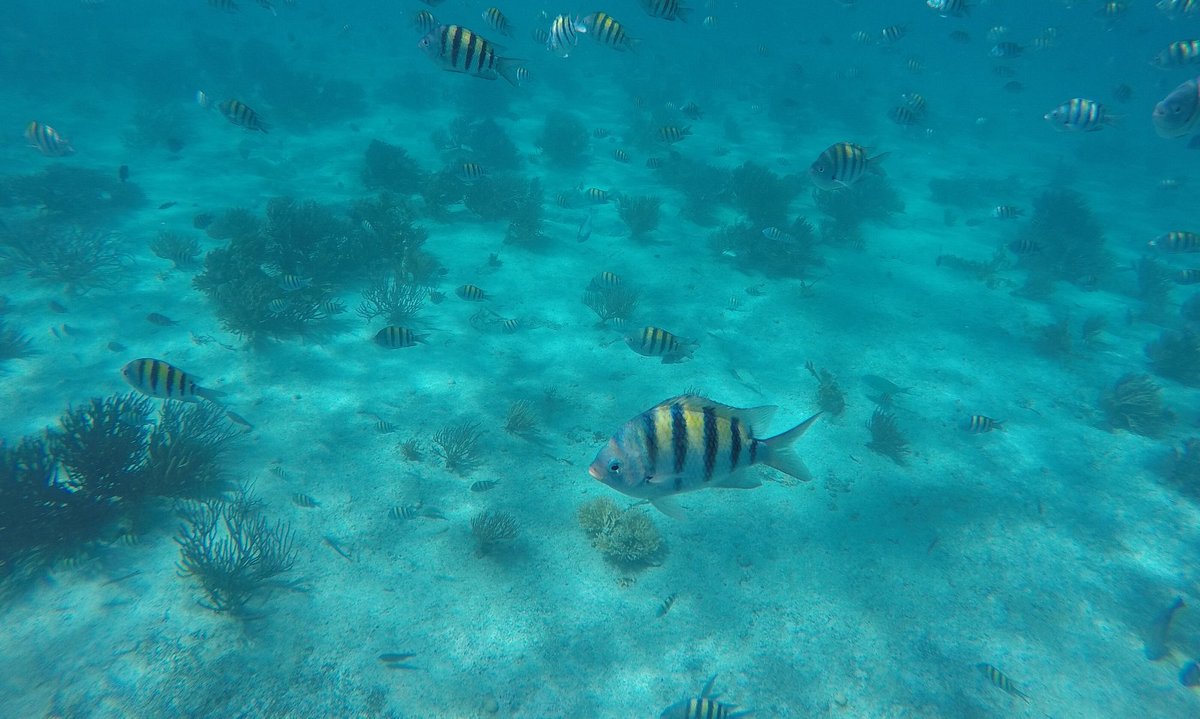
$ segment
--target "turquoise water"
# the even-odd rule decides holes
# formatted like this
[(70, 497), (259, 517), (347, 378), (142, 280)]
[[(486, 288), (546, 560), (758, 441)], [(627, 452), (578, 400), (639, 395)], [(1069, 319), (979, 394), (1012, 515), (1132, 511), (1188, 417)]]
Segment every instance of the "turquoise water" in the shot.
[[(711, 699), (760, 717), (1191, 717), (1200, 698), (1179, 676), (1199, 655), (1200, 549), (1200, 298), (1189, 283), (1200, 256), (1147, 245), (1171, 231), (1198, 233), (1196, 149), (1154, 132), (1154, 104), (1198, 72), (1196, 63), (1160, 68), (1149, 62), (1170, 43), (1200, 37), (1200, 10), (1149, 3), (977, 1), (963, 17), (942, 17), (921, 1), (693, 2), (685, 22), (654, 17), (633, 0), (597, 7), (507, 2), (511, 37), (487, 24), (484, 2), (324, 2), (65, 1), (7, 6), (0, 30), (0, 162), (0, 435), (4, 440), (0, 482), (0, 717), (679, 717), (715, 674)], [(589, 476), (594, 457), (630, 418), (684, 393), (734, 408), (779, 407), (749, 438), (766, 439), (824, 411), (796, 445), (809, 475), (742, 467), (735, 490), (720, 473), (660, 509)], [(499, 78), (450, 72), (418, 47), (420, 10), (494, 42)], [(602, 8), (637, 42), (626, 52), (596, 42), (594, 26), (560, 57), (533, 38), (563, 12), (580, 21)], [(843, 141), (878, 159), (827, 192), (814, 188), (809, 166)], [(1043, 117), (1073, 97), (1100, 103), (1093, 131), (1058, 131)], [(701, 419), (658, 427), (671, 458), (707, 452)], [(121, 370), (136, 359), (158, 360), (158, 382), (125, 380)], [(641, 346), (643, 327), (668, 331), (666, 345)], [(715, 463), (729, 462), (729, 436), (717, 433)], [(993, 431), (969, 432), (972, 415), (1001, 422)], [(1018, 57), (992, 57), (1005, 41), (1021, 47)]]

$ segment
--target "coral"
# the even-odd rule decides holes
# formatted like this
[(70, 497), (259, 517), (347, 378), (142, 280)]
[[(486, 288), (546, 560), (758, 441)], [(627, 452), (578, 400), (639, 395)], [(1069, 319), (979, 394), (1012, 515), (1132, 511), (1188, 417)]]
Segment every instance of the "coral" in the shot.
[(177, 402), (164, 402), (148, 437), (143, 483), (155, 496), (177, 498), (202, 498), (224, 490), (226, 485), (223, 460), (230, 449), (242, 436), (227, 419), (225, 410), (214, 404), (189, 404)]
[(540, 220), (540, 207), (542, 200), (542, 191), (539, 182), (535, 179), (528, 181), (516, 175), (504, 174), (490, 176), (466, 187), (463, 196), (463, 205), (484, 221), (495, 221), (515, 218), (523, 214), (528, 216), (531, 206), (535, 207), (534, 220)]
[(535, 431), (537, 423), (536, 417), (531, 403), (525, 399), (511, 403), (507, 414), (504, 426), (505, 431), (511, 434), (520, 436), (529, 435)]
[(0, 197), (7, 196), (10, 203), (38, 208), (43, 216), (59, 221), (86, 224), (96, 220), (110, 218), (120, 213), (145, 205), (145, 196), (135, 182), (120, 182), (115, 172), (105, 172), (69, 164), (58, 163), (50, 165), (39, 174), (6, 178), (0, 191)]
[(365, 186), (374, 189), (383, 189), (405, 195), (418, 194), (429, 177), (408, 155), (404, 149), (378, 140), (372, 140), (364, 154), (364, 164), (361, 177)]
[(1008, 256), (1004, 250), (997, 250), (989, 261), (970, 260), (953, 255), (939, 255), (936, 259), (936, 265), (950, 268), (967, 274), (992, 289), (1010, 284), (1007, 280), (999, 276), (1000, 271), (1007, 268), (1010, 264)]
[(1192, 387), (1200, 387), (1200, 331), (1188, 328), (1178, 332), (1164, 330), (1160, 335), (1159, 339), (1148, 344), (1145, 348), (1145, 353), (1150, 360), (1152, 371), (1160, 376), (1175, 380)]
[(1182, 490), (1194, 497), (1200, 498), (1200, 438), (1193, 437), (1185, 440), (1182, 450), (1176, 450), (1168, 475), (1172, 482)]
[(649, 516), (643, 511), (632, 509), (621, 511), (613, 501), (605, 497), (580, 505), (577, 515), (581, 526), (593, 544), (607, 560), (626, 566), (642, 566), (659, 563), (665, 548), (661, 535)]
[(1166, 316), (1173, 283), (1170, 270), (1152, 257), (1142, 257), (1134, 266), (1137, 282), (1137, 296), (1143, 303), (1142, 318), (1154, 322), (1162, 322)]
[(867, 220), (884, 221), (893, 214), (903, 213), (905, 208), (902, 200), (885, 178), (874, 174), (866, 174), (849, 187), (832, 190), (813, 189), (813, 200), (820, 211), (839, 223), (850, 226), (855, 226)]
[(618, 211), (621, 219), (629, 229), (631, 238), (640, 239), (657, 228), (660, 218), (661, 198), (649, 196), (621, 196), (618, 201)]
[(476, 543), (475, 554), (480, 557), (490, 554), (498, 548), (509, 544), (515, 540), (519, 533), (519, 525), (514, 517), (507, 512), (486, 510), (476, 515), (471, 519), (471, 529)]
[(490, 115), (481, 120), (472, 120), (473, 116), (463, 115), (456, 118), (451, 125), (449, 132), (440, 128), (432, 134), (431, 139), (438, 150), (460, 154), (468, 147), (471, 161), (478, 163), (494, 172), (505, 172), (517, 170), (520, 166), (520, 155), (516, 146), (500, 126)]
[(151, 251), (158, 257), (171, 261), (176, 269), (186, 269), (194, 266), (200, 253), (198, 240), (191, 236), (184, 236), (168, 230), (160, 230), (159, 234), (150, 244)]
[(261, 232), (267, 260), (284, 272), (312, 278), (318, 282), (332, 282), (353, 277), (372, 259), (365, 254), (360, 231), (354, 229), (345, 218), (337, 216), (330, 208), (313, 201), (298, 201), (285, 197), (269, 200), (266, 209), (267, 222)]
[(193, 286), (206, 293), (215, 307), (217, 318), (225, 330), (238, 335), (252, 343), (258, 343), (267, 339), (294, 336), (312, 336), (318, 333), (317, 323), (328, 316), (321, 303), (325, 299), (320, 289), (313, 287), (286, 294), (279, 286), (278, 280), (267, 275), (256, 261), (251, 260), (236, 243), (232, 247), (210, 251), (205, 259), (205, 269), (193, 279)]
[(114, 289), (124, 278), (129, 256), (119, 249), (123, 239), (116, 233), (86, 230), (77, 226), (31, 223), (10, 232), (0, 255), (0, 261), (26, 273), (31, 278), (62, 285), (69, 294), (84, 294), (93, 289)]
[(625, 321), (630, 320), (639, 303), (640, 293), (635, 289), (623, 284), (607, 286), (591, 286), (584, 292), (583, 299), (584, 304), (594, 311), (602, 324), (612, 320)]
[(1124, 429), (1143, 436), (1160, 437), (1174, 420), (1174, 415), (1163, 407), (1160, 387), (1147, 375), (1126, 374), (1117, 381), (1112, 388), (1103, 393), (1100, 399), (1100, 405), (1105, 413), (1110, 429)]
[(433, 436), (434, 452), (444, 460), (446, 468), (453, 472), (464, 475), (481, 465), (481, 456), (478, 444), (482, 433), (478, 428), (478, 421), (445, 426)]
[(26, 358), (38, 352), (31, 347), (32, 340), (20, 331), (7, 325), (5, 321), (0, 318), (0, 363), (6, 360)]
[(587, 164), (588, 156), (587, 150), (589, 142), (587, 130), (581, 121), (573, 115), (560, 110), (554, 110), (546, 114), (541, 132), (536, 143), (541, 150), (543, 156), (550, 164), (562, 169), (577, 169)]
[(160, 146), (172, 152), (178, 152), (191, 137), (191, 118), (193, 114), (184, 112), (182, 106), (176, 103), (147, 103), (139, 106), (132, 119), (132, 126), (122, 134), (122, 143), (128, 150), (143, 151), (155, 148)]
[(229, 208), (211, 222), (205, 230), (210, 238), (218, 240), (233, 240), (237, 242), (249, 243), (256, 238), (261, 228), (261, 223), (251, 210), (244, 208)]
[(1109, 274), (1114, 263), (1113, 258), (1104, 247), (1104, 233), (1082, 197), (1073, 191), (1052, 189), (1045, 192), (1034, 201), (1034, 212), (1015, 242), (1039, 249), (1020, 255), (1019, 265), (1029, 270), (1031, 275), (1042, 274), (1056, 280), (1066, 281), (1090, 289)]
[(389, 325), (398, 325), (412, 319), (422, 307), (428, 290), (425, 286), (400, 281), (393, 275), (375, 279), (370, 286), (362, 292), (363, 300), (355, 312), (368, 321), (376, 317), (384, 317)]
[(459, 180), (453, 171), (446, 170), (428, 175), (420, 191), (423, 200), (426, 213), (432, 218), (441, 221), (447, 221), (450, 217), (449, 208), (463, 199), (467, 187)]
[(1034, 346), (1040, 354), (1053, 359), (1063, 359), (1070, 356), (1072, 349), (1072, 338), (1068, 319), (1065, 318), (1056, 322), (1038, 327), (1034, 339)]
[(436, 276), (445, 273), (439, 263), (422, 249), (428, 235), (427, 231), (413, 224), (417, 215), (407, 200), (386, 192), (375, 198), (356, 201), (351, 211), (351, 219), (364, 230), (359, 235), (362, 272), (379, 272), (393, 269), (404, 281), (421, 284), (430, 284)]
[(839, 386), (834, 375), (827, 370), (823, 368), (818, 371), (813, 362), (807, 360), (805, 367), (818, 382), (818, 404), (822, 410), (836, 416), (841, 414), (846, 406), (844, 393)]
[(178, 565), (179, 576), (191, 576), (199, 582), (207, 600), (197, 602), (213, 611), (245, 616), (245, 607), (250, 600), (277, 583), (275, 578), (293, 568), (297, 555), (294, 545), (294, 534), (289, 525), (279, 521), (273, 525), (254, 511), (252, 502), (227, 503), (215, 499), (185, 504), (180, 511), (184, 521), (175, 540), (180, 546), (181, 559)]
[(752, 162), (747, 162), (732, 171), (729, 183), (729, 190), (735, 206), (759, 229), (786, 224), (788, 207), (799, 191), (801, 183), (794, 177), (782, 178), (769, 170)]
[(877, 406), (867, 424), (873, 440), (865, 446), (882, 455), (889, 457), (896, 463), (903, 466), (907, 463), (905, 458), (910, 452), (907, 440), (897, 426), (895, 416), (882, 408)]
[(684, 157), (675, 157), (661, 168), (659, 173), (663, 184), (679, 191), (685, 197), (681, 213), (684, 217), (701, 226), (712, 227), (718, 224), (716, 210), (730, 198), (730, 178), (729, 173), (719, 168)]
[(1088, 347), (1095, 348), (1101, 344), (1101, 336), (1107, 328), (1108, 322), (1107, 317), (1101, 314), (1094, 314), (1087, 317), (1082, 324), (1081, 329), (1081, 337), (1083, 341)]
[(150, 431), (151, 399), (132, 393), (92, 399), (83, 406), (70, 408), (60, 417), (59, 428), (48, 435), (51, 452), (66, 474), (68, 483), (79, 491), (99, 499), (140, 503), (153, 496), (154, 490), (145, 471), (145, 463)]
[(510, 214), (510, 221), (505, 234), (504, 243), (528, 247), (536, 247), (546, 244), (549, 238), (544, 234), (542, 221), (544, 193), (538, 179), (534, 178), (529, 181), (527, 189), (515, 198)]
[(768, 276), (803, 278), (808, 267), (823, 264), (823, 260), (815, 253), (816, 237), (814, 229), (805, 218), (799, 217), (789, 225), (782, 225), (777, 228), (781, 234), (772, 239), (764, 235), (763, 228), (744, 222), (725, 226), (709, 238), (711, 248), (723, 258), (727, 258), (745, 272), (755, 271)]

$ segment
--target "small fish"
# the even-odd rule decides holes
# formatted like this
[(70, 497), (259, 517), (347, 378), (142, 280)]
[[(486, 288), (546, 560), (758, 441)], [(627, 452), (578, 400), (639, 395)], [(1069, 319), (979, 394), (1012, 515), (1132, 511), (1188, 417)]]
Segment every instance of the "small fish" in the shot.
[(599, 452), (587, 471), (590, 476), (626, 495), (647, 500), (662, 511), (671, 515), (669, 501), (674, 495), (710, 487), (733, 488), (752, 488), (760, 485), (758, 478), (739, 476), (739, 470), (757, 464), (763, 464), (805, 482), (812, 477), (792, 446), (819, 417), (819, 413), (780, 434), (764, 439), (758, 439), (758, 432), (766, 427), (778, 407), (770, 406), (744, 409), (723, 405), (697, 395), (683, 395), (662, 402), (625, 423)]
[(831, 190), (850, 186), (860, 179), (869, 171), (878, 174), (883, 174), (878, 162), (886, 157), (888, 153), (883, 153), (874, 157), (869, 157), (867, 148), (848, 142), (842, 142), (832, 145), (820, 154), (810, 167), (809, 176), (818, 189)]
[(394, 433), (397, 428), (393, 423), (383, 419), (378, 419), (374, 425), (373, 425), (376, 431), (381, 434), (387, 434)]
[(1186, 65), (1200, 63), (1200, 40), (1189, 40), (1172, 42), (1165, 48), (1152, 60), (1152, 64), (1164, 68), (1182, 67)]
[(774, 226), (762, 229), (762, 235), (771, 241), (790, 244), (795, 242), (794, 236)]
[(399, 505), (389, 509), (388, 516), (393, 519), (404, 520), (411, 520), (421, 516), (420, 507), (417, 505)]
[(25, 139), (42, 154), (49, 157), (62, 157), (72, 155), (75, 151), (71, 144), (66, 140), (51, 126), (32, 120), (25, 128)]
[(288, 311), (290, 304), (288, 300), (281, 298), (277, 298), (270, 300), (267, 304), (267, 309), (269, 314), (276, 316), (281, 315)]
[(599, 43), (620, 51), (635, 50), (637, 41), (628, 35), (623, 25), (607, 13), (601, 11), (585, 16), (582, 20), (582, 24), (587, 28), (587, 32)]
[(712, 15), (707, 15), (702, 21), (702, 26), (708, 29), (712, 29), (717, 27), (718, 23), (717, 17)]
[(676, 600), (678, 595), (677, 593), (672, 593), (663, 600), (656, 611), (656, 617), (661, 618), (669, 612)]
[(993, 217), (997, 219), (1017, 219), (1023, 215), (1023, 209), (1009, 205), (998, 205), (993, 210)]
[(1175, 138), (1184, 136), (1192, 132), (1200, 123), (1200, 78), (1194, 78), (1179, 85), (1154, 107), (1152, 118), (1157, 134), (1165, 138)]
[(121, 370), (123, 378), (136, 390), (151, 397), (189, 402), (196, 402), (200, 399), (216, 402), (224, 393), (196, 385), (198, 379), (164, 361), (151, 358), (140, 358), (127, 363)]
[(594, 129), (592, 134), (593, 138), (598, 139), (602, 139), (606, 138), (610, 135), (610, 131), (607, 128), (599, 127)]
[(890, 397), (908, 392), (910, 388), (901, 387), (893, 382), (881, 376), (872, 374), (866, 374), (861, 377), (862, 381), (870, 388), (886, 396)]
[(418, 47), (446, 71), (467, 74), (483, 79), (493, 80), (497, 77), (504, 77), (510, 84), (519, 85), (515, 72), (520, 61), (499, 56), (495, 45), (470, 29), (457, 25), (441, 25), (428, 32), (418, 43)]
[(1008, 243), (1007, 248), (1015, 254), (1020, 255), (1027, 255), (1040, 253), (1042, 248), (1039, 243), (1030, 238), (1022, 238)]
[(693, 101), (689, 101), (680, 108), (680, 113), (692, 120), (700, 120), (703, 116), (703, 112), (699, 106)]
[(1185, 285), (1200, 284), (1200, 269), (1189, 268), (1181, 270), (1172, 275), (1172, 279), (1176, 284)]
[(1072, 132), (1094, 132), (1113, 125), (1114, 121), (1101, 103), (1085, 98), (1073, 98), (1061, 104), (1050, 112), (1044, 115), (1044, 119), (1049, 122), (1058, 130)]
[(691, 9), (687, 7), (679, 0), (640, 0), (640, 4), (648, 15), (670, 21), (679, 20), (685, 23), (688, 14), (690, 13)]
[(626, 163), (626, 164), (630, 162), (630, 158), (627, 152), (624, 149), (618, 148), (613, 151), (612, 155), (615, 160), (622, 163)]
[(665, 161), (661, 158), (655, 157), (650, 157), (644, 162), (645, 166), (649, 169), (658, 169), (662, 167)]
[(984, 674), (990, 683), (1008, 693), (1029, 702), (1029, 697), (1018, 689), (1011, 679), (991, 664), (985, 663), (980, 663), (976, 665)]
[(579, 34), (586, 34), (587, 28), (581, 21), (564, 14), (556, 16), (552, 21), (550, 28), (547, 34), (546, 47), (552, 53), (561, 58), (567, 58), (577, 45)]
[(160, 210), (164, 210), (169, 209), (173, 207), (178, 204), (176, 201), (168, 201), (159, 205), (158, 208)]
[(1024, 48), (1020, 45), (1016, 43), (1008, 41), (1003, 41), (995, 44), (989, 51), (989, 56), (996, 59), (1011, 59), (1016, 58), (1023, 54)]
[(923, 115), (927, 110), (927, 102), (924, 96), (918, 93), (902, 93), (901, 98), (907, 107), (918, 115)]
[(588, 287), (589, 290), (601, 290), (620, 286), (623, 282), (621, 276), (609, 271), (602, 271), (590, 280)]
[(326, 534), (323, 538), (324, 543), (330, 547), (341, 556), (352, 563), (354, 561), (353, 556), (342, 547), (341, 544), (331, 537)]
[(692, 135), (689, 125), (681, 128), (673, 125), (667, 125), (659, 128), (657, 132), (659, 140), (669, 145), (677, 143)]
[(130, 171), (128, 165), (120, 165), (118, 169), (118, 178), (121, 183), (127, 182), (130, 176)]
[(315, 508), (321, 505), (310, 495), (300, 493), (296, 493), (291, 496), (291, 501), (297, 506), (303, 508)]
[(638, 354), (649, 357), (662, 357), (662, 364), (670, 364), (680, 362), (691, 358), (697, 344), (691, 340), (682, 339), (663, 329), (652, 326), (646, 326), (638, 334), (625, 337), (626, 344)]
[(479, 180), (487, 177), (488, 173), (486, 169), (479, 164), (471, 162), (465, 162), (458, 167), (456, 175), (459, 180), (467, 184), (472, 184)]
[(469, 301), (476, 302), (488, 300), (490, 297), (484, 290), (472, 284), (465, 284), (456, 288), (455, 292), (457, 296), (464, 300)]
[(412, 24), (414, 28), (424, 35), (429, 33), (439, 25), (437, 18), (428, 10), (419, 10), (413, 17)]
[(1147, 246), (1169, 253), (1191, 253), (1200, 252), (1200, 233), (1181, 231), (1170, 231), (1149, 241)]
[(716, 676), (714, 675), (706, 683), (699, 697), (682, 700), (665, 708), (660, 714), (659, 719), (737, 719), (750, 716), (753, 712), (749, 710), (737, 711), (737, 705), (717, 701), (719, 695), (712, 692)]
[(1173, 602), (1156, 616), (1147, 629), (1144, 641), (1144, 651), (1146, 658), (1152, 661), (1160, 660), (1169, 654), (1169, 644), (1171, 626), (1178, 611), (1186, 606), (1181, 596), (1177, 596)]
[(492, 480), (478, 480), (470, 485), (470, 490), (474, 492), (486, 492), (491, 490), (498, 486), (499, 482)]
[(236, 99), (231, 98), (221, 103), (217, 106), (218, 111), (231, 123), (248, 130), (268, 133), (271, 127), (268, 123), (264, 121), (258, 113), (247, 105)]
[(312, 286), (313, 282), (311, 278), (302, 277), (297, 275), (285, 273), (280, 276), (278, 282), (279, 287), (286, 292), (295, 292)]
[(408, 348), (425, 342), (426, 335), (414, 333), (410, 328), (396, 326), (386, 326), (375, 335), (373, 340), (377, 345), (389, 349)]
[(513, 318), (507, 318), (502, 320), (501, 324), (502, 330), (506, 333), (511, 334), (517, 332), (521, 327), (521, 323), (519, 319)]
[(169, 326), (178, 325), (179, 322), (159, 313), (153, 312), (146, 315), (145, 319), (150, 323), (161, 326)]
[(322, 299), (316, 303), (315, 307), (322, 315), (331, 316), (346, 312), (346, 305), (340, 300), (336, 298), (327, 298)]
[(512, 36), (512, 27), (509, 21), (499, 9), (495, 7), (488, 7), (482, 14), (483, 19), (493, 28), (505, 36)]
[(1003, 422), (988, 417), (983, 415), (972, 415), (964, 421), (963, 428), (968, 432), (974, 434), (986, 433), (995, 430), (1004, 430)]
[(585, 198), (593, 204), (607, 204), (610, 200), (611, 196), (609, 191), (594, 187), (589, 187), (584, 192)]
[(965, 0), (926, 0), (926, 5), (937, 13), (942, 17), (959, 17), (969, 14), (970, 8)]
[(920, 116), (910, 108), (904, 105), (892, 107), (888, 112), (889, 119), (896, 124), (905, 127), (916, 125), (920, 123)]
[(889, 43), (894, 43), (901, 39), (907, 35), (907, 26), (895, 24), (882, 28), (879, 33), (882, 40)]
[(404, 662), (416, 656), (416, 653), (386, 653), (379, 655), (378, 659), (382, 662), (392, 664)]
[(592, 233), (592, 226), (593, 212), (589, 212), (581, 222), (577, 231), (577, 243), (587, 242), (590, 238)]
[(107, 345), (107, 349), (112, 352), (122, 352), (126, 350), (126, 346), (119, 342), (115, 341), (110, 341)]

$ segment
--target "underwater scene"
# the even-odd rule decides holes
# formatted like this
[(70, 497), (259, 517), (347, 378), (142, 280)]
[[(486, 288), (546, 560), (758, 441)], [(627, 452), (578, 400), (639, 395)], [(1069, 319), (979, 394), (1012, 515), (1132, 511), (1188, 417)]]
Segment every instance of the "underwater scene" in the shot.
[(480, 719), (1200, 718), (1200, 66), (1200, 0), (613, 0), (591, 4), (528, 0), (12, 0), (0, 30), (0, 719), (348, 717)]

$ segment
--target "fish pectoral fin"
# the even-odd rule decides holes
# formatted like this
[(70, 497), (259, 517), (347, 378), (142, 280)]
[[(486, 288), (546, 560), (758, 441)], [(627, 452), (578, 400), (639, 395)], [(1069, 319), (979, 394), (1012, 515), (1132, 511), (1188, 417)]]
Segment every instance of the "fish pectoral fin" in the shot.
[(762, 482), (757, 478), (744, 473), (739, 473), (730, 476), (715, 486), (722, 488), (753, 489), (761, 486)]
[(649, 500), (652, 505), (661, 512), (673, 519), (682, 521), (687, 519), (687, 512), (672, 498), (666, 497)]

